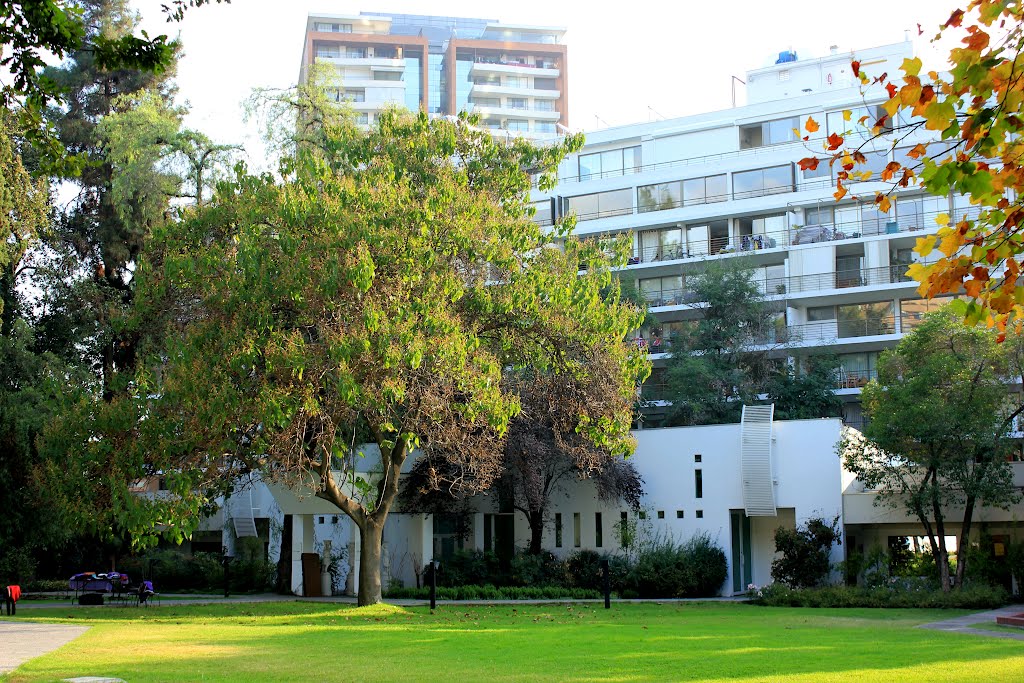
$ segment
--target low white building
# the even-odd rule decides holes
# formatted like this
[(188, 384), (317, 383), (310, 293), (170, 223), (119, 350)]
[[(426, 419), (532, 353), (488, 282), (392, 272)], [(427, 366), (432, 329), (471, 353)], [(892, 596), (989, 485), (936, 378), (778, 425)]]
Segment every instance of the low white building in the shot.
[[(842, 427), (839, 418), (656, 429), (636, 431), (638, 448), (631, 458), (646, 484), (639, 520), (635, 511), (599, 501), (591, 481), (571, 481), (553, 499), (544, 537), (544, 547), (563, 557), (577, 550), (620, 553), (619, 520), (632, 518), (640, 536), (684, 542), (698, 532), (706, 532), (727, 554), (730, 574), (720, 592), (725, 595), (745, 592), (747, 585), (770, 583), (770, 565), (775, 554), (773, 532), (779, 526), (792, 527), (816, 516), (830, 520), (842, 514), (842, 474), (835, 448)], [(257, 526), (269, 529), (268, 556), (277, 561), (283, 548), (291, 555), (291, 588), (298, 594), (309, 593), (304, 581), (303, 554), (324, 553), (325, 541), (345, 555), (334, 590), (354, 591), (359, 557), (355, 527), (342, 512), (329, 503), (310, 494), (297, 494), (281, 485), (258, 483), (233, 495), (223, 508), (224, 544), (230, 548), (232, 536), (250, 535)], [(392, 513), (386, 525), (382, 572), (385, 586), (392, 582), (416, 586), (418, 573), (431, 559), (442, 559), (456, 548), (507, 550), (528, 545), (530, 532), (524, 515), (501, 510), (497, 495), (479, 495), (474, 502), (476, 510), (465, 537), (458, 537), (444, 519), (432, 515)], [(833, 562), (842, 560), (842, 548), (833, 548)]]

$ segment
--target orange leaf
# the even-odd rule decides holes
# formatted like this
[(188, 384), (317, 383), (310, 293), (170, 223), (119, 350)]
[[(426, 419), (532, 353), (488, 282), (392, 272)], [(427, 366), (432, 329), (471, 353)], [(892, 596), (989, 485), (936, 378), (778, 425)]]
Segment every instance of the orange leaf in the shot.
[(923, 143), (919, 143), (906, 154), (911, 158), (916, 159), (921, 158), (927, 152), (927, 148)]
[(971, 279), (964, 282), (964, 287), (965, 291), (969, 297), (976, 298), (980, 295), (983, 283), (980, 281)]
[(829, 151), (833, 151), (839, 148), (844, 142), (844, 138), (836, 133), (832, 133), (827, 138)]
[(895, 162), (889, 162), (883, 170), (881, 174), (881, 179), (887, 181), (892, 180), (896, 172), (901, 169), (901, 163)]
[(891, 83), (886, 84), (885, 88), (891, 98), (895, 97), (897, 93), (897, 89), (896, 85), (890, 82)]
[(987, 47), (989, 43), (989, 36), (985, 31), (978, 30), (962, 40), (971, 50), (980, 51)]
[(839, 184), (835, 193), (834, 194), (834, 199), (837, 201), (841, 200), (848, 192), (847, 188)]
[(964, 15), (964, 10), (958, 9), (951, 13), (950, 17), (944, 25), (944, 28), (954, 27), (958, 27), (961, 25), (962, 19)]
[(818, 123), (812, 117), (808, 117), (805, 127), (808, 132), (813, 133), (818, 131), (820, 127)]
[(860, 74), (860, 68), (861, 64), (860, 61), (855, 60), (851, 62), (851, 66), (853, 71), (854, 76), (859, 78)]
[(882, 195), (878, 195), (875, 200), (878, 205), (878, 210), (884, 213), (888, 213), (891, 208), (891, 201), (888, 196)]
[(804, 171), (811, 170), (816, 170), (820, 161), (819, 159), (814, 157), (801, 159), (798, 163), (800, 170)]

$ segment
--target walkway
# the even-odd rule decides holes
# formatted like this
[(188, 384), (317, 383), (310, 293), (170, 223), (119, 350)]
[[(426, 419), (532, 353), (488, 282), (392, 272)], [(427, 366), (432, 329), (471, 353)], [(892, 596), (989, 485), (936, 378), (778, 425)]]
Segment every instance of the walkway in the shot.
[(8, 673), (25, 662), (54, 650), (82, 635), (89, 627), (7, 621), (0, 621), (0, 642), (4, 643), (0, 651), (0, 675)]
[(919, 628), (976, 635), (1019, 640), (1024, 641), (1024, 628), (1019, 634), (1007, 631), (998, 631), (981, 628), (982, 629), (972, 627), (979, 624), (994, 624), (996, 616), (1007, 616), (1024, 612), (1024, 606), (1018, 604), (1005, 607), (996, 610), (974, 613), (937, 622), (919, 625)]

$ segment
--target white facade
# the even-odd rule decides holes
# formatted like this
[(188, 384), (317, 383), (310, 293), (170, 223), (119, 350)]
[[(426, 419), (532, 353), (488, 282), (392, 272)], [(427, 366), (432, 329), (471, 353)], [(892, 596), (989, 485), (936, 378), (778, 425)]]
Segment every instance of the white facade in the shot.
[[(687, 290), (687, 278), (700, 271), (706, 260), (745, 257), (757, 268), (757, 279), (777, 314), (774, 328), (765, 331), (765, 343), (777, 347), (781, 356), (819, 351), (839, 354), (844, 370), (835, 389), (849, 401), (846, 418), (851, 424), (860, 425), (859, 387), (875, 376), (877, 352), (890, 347), (940, 301), (922, 302), (905, 268), (919, 257), (912, 251), (917, 239), (937, 229), (935, 218), (942, 213), (957, 216), (976, 211), (963, 196), (935, 198), (914, 187), (897, 191), (889, 214), (876, 212), (873, 192), (890, 186), (880, 181), (851, 183), (849, 195), (839, 202), (834, 201), (835, 181), (826, 161), (814, 171), (800, 171), (797, 162), (804, 157), (822, 157), (825, 136), (857, 129), (862, 116), (874, 123), (887, 96), (880, 87), (862, 93), (850, 78), (850, 59), (859, 58), (865, 72), (894, 71), (904, 58), (912, 56), (910, 42), (810, 60), (790, 61), (747, 73), (749, 105), (676, 119), (623, 126), (589, 133), (584, 149), (562, 161), (558, 184), (550, 193), (535, 193), (536, 220), (543, 224), (570, 212), (577, 216), (576, 234), (585, 238), (632, 233), (633, 257), (620, 276), (636, 280), (664, 328), (638, 332), (651, 351), (656, 370), (644, 388), (649, 398), (658, 399), (661, 367), (670, 348), (672, 324), (696, 317), (696, 303)], [(876, 179), (889, 160), (906, 161), (906, 152), (922, 139), (917, 132), (895, 144), (891, 133), (865, 150)], [(803, 126), (811, 116), (821, 128), (809, 135)], [(846, 139), (857, 143), (867, 137), (857, 131)]]

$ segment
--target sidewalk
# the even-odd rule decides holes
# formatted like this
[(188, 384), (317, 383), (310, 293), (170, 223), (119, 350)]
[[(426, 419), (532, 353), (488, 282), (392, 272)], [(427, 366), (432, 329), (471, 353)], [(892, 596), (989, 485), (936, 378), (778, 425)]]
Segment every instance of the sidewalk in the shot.
[(946, 620), (920, 625), (919, 628), (975, 635), (1019, 640), (1024, 641), (1024, 629), (1019, 633), (972, 628), (974, 625), (987, 623), (994, 624), (996, 616), (1006, 616), (1024, 612), (1024, 606), (1018, 604), (1005, 607), (995, 610), (970, 614)]
[(56, 649), (82, 635), (89, 627), (24, 622), (0, 621), (0, 642), (4, 643), (0, 651), (0, 675), (8, 673), (30, 659), (40, 656)]

